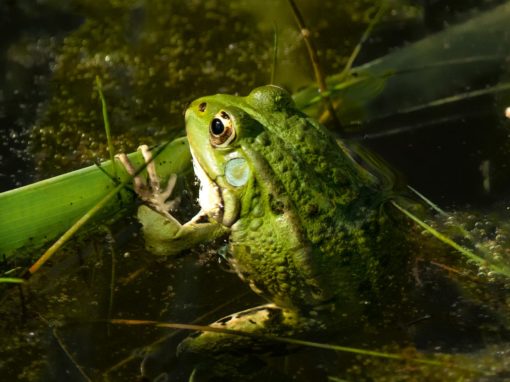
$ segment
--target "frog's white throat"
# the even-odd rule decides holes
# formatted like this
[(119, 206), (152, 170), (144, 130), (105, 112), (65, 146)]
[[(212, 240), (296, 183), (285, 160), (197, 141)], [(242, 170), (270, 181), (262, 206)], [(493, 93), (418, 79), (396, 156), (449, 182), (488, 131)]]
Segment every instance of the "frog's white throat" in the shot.
[[(227, 202), (225, 206), (222, 190), (207, 174), (200, 164), (192, 150), (193, 165), (194, 171), (200, 183), (199, 196), (198, 201), (201, 208), (201, 213), (204, 214), (222, 224), (226, 226), (231, 226), (236, 218), (237, 212), (235, 206)], [(231, 199), (227, 197), (227, 201)]]

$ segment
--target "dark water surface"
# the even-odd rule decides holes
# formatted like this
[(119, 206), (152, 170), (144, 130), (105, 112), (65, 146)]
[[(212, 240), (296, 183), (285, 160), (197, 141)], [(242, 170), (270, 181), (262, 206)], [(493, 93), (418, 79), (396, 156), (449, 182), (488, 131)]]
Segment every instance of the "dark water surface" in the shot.
[[(94, 83), (96, 74), (103, 78), (115, 143), (119, 151), (133, 151), (140, 143), (158, 143), (183, 134), (182, 110), (188, 101), (204, 95), (221, 92), (245, 94), (254, 87), (268, 82), (271, 70), (273, 31), (276, 22), (281, 40), (276, 82), (294, 92), (313, 83), (312, 71), (286, 2), (224, 1), (27, 1), (1, 1), (0, 7), (0, 192), (85, 166), (108, 156)], [(134, 381), (139, 380), (186, 381), (194, 365), (176, 359), (175, 347), (188, 333), (147, 326), (124, 326), (105, 323), (107, 318), (207, 324), (222, 316), (263, 303), (228, 268), (217, 249), (199, 247), (176, 259), (156, 259), (146, 252), (136, 219), (131, 215), (70, 244), (24, 288), (0, 287), (0, 379), (37, 381), (84, 380)], [(432, 105), (408, 114), (391, 113), (385, 118), (350, 121), (354, 127), (346, 134), (377, 152), (398, 170), (404, 179), (444, 208), (457, 212), (473, 226), (494, 232), (508, 228), (510, 178), (508, 169), (510, 124), (503, 111), (510, 104), (509, 93), (504, 91), (437, 107)], [(414, 364), (308, 348), (269, 361), (277, 371), (296, 381), (365, 380), (369, 381), (462, 380), (510, 380), (508, 327), (495, 331), (495, 317), (483, 317), (485, 306), (452, 306), (456, 293), (432, 271), (423, 282), (437, 301), (429, 310), (449, 321), (427, 324), (427, 317), (415, 318), (426, 323), (420, 328), (413, 323), (395, 322), (392, 330), (375, 338), (347, 333), (325, 342), (412, 356), (417, 351), (454, 355), (441, 362), (466, 363), (491, 372), (487, 377), (442, 367), (419, 367)], [(365, 44), (356, 63), (362, 65), (455, 24), (476, 17), (506, 1), (424, 1), (396, 1)], [(315, 31), (321, 59), (327, 74), (339, 73), (364, 31), (378, 1), (303, 2), (302, 7), (310, 28)], [(486, 88), (508, 79), (504, 60), (497, 71), (485, 72), (455, 94)], [(494, 285), (494, 299), (509, 312), (509, 282)], [(486, 44), (510, 45), (509, 35)], [(402, 336), (402, 326), (415, 334), (412, 342)], [(482, 214), (492, 214), (492, 221), (479, 218)], [(482, 48), (473, 45), (473, 58)], [(417, 87), (410, 99), (425, 90)], [(5, 263), (1, 270), (17, 265)]]

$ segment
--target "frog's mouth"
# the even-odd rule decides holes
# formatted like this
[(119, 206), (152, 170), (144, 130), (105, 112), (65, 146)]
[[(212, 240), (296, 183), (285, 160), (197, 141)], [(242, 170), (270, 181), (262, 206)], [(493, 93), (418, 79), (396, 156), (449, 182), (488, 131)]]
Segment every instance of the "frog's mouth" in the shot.
[(200, 182), (199, 196), (198, 201), (204, 214), (222, 224), (228, 227), (232, 226), (237, 219), (239, 211), (238, 204), (229, 190), (223, 189), (209, 177), (205, 170), (202, 167), (192, 151), (193, 165), (195, 174)]

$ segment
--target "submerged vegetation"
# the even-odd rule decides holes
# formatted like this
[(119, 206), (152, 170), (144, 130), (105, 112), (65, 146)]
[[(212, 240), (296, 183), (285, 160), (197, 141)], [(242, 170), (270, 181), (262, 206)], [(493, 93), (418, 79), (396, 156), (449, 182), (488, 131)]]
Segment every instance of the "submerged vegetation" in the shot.
[[(313, 82), (306, 54), (286, 1), (279, 5), (268, 2), (261, 6), (255, 1), (127, 2), (78, 0), (63, 10), (77, 17), (76, 26), (46, 47), (47, 59), (51, 64), (44, 83), (48, 89), (26, 136), (28, 143), (25, 153), (34, 165), (33, 178), (44, 178), (89, 164), (108, 155), (95, 80), (100, 75), (108, 103), (114, 147), (119, 151), (133, 151), (139, 143), (155, 144), (183, 134), (182, 111), (187, 102), (200, 96), (217, 93), (244, 93), (270, 80), (275, 23), (278, 30), (279, 56), (275, 82), (295, 92)], [(137, 221), (126, 217), (70, 244), (46, 270), (36, 275), (22, 288), (6, 287), (0, 299), (3, 321), (0, 326), (2, 346), (0, 368), (7, 377), (30, 380), (70, 378), (89, 380), (126, 380), (140, 374), (145, 379), (172, 378), (185, 381), (192, 365), (176, 360), (173, 352), (185, 333), (168, 332), (163, 321), (205, 324), (223, 315), (262, 302), (232, 275), (218, 270), (225, 265), (221, 254), (206, 246), (192, 249), (197, 255), (166, 260), (156, 259), (144, 251)], [(459, 301), (459, 306), (442, 306), (449, 311), (431, 311), (444, 319), (444, 327), (436, 321), (427, 327), (426, 336), (414, 327), (429, 317), (417, 317), (415, 322), (394, 322), (394, 331), (381, 336), (354, 334), (336, 340), (336, 344), (394, 356), (397, 360), (389, 362), (361, 355), (350, 355), (309, 349), (272, 362), (299, 380), (475, 380), (484, 374), (495, 378), (508, 372), (508, 317), (505, 328), (498, 326), (506, 318), (482, 319), (487, 310)], [(485, 208), (458, 208), (467, 198), (463, 195), (457, 201), (450, 195), (437, 202), (451, 201), (450, 212), (436, 211), (441, 218), (427, 221), (472, 252), (488, 251), (499, 262), (508, 260), (509, 234), (506, 200), (500, 201), (496, 212), (490, 211), (490, 202), (506, 192), (508, 183), (500, 179), (508, 172), (501, 164), (509, 153), (501, 153), (509, 141), (505, 139), (490, 162), (494, 168), (484, 171), (484, 182), (479, 182), (479, 191), (466, 192), (468, 200)], [(378, 0), (303, 5), (310, 25), (318, 40), (319, 54), (327, 74), (341, 71), (379, 4)], [(467, 293), (504, 315), (509, 312), (509, 281), (494, 274), (491, 268), (446, 258), (454, 252), (442, 249), (445, 261), (433, 263), (417, 257), (415, 281), (426, 289), (450, 288), (452, 284), (434, 276), (443, 271)], [(427, 9), (398, 0), (380, 22), (372, 49), (361, 60), (384, 55), (391, 49), (377, 45), (377, 40), (392, 41), (389, 35), (405, 31), (418, 36), (422, 31)], [(381, 132), (385, 140), (384, 129), (373, 129), (373, 122), (414, 126), (423, 114), (410, 117), (383, 105), (366, 121), (353, 112), (348, 131), (355, 138)], [(422, 109), (434, 115), (426, 121), (435, 126), (441, 125), (441, 114), (428, 99)], [(193, 204), (192, 178), (181, 183), (184, 201)], [(12, 51), (21, 60), (26, 40), (14, 41)], [(401, 335), (400, 326), (418, 333), (414, 343)], [(440, 364), (442, 371), (422, 361), (429, 360), (419, 352), (431, 353), (430, 362)], [(498, 104), (504, 104), (507, 92), (495, 92)], [(485, 325), (479, 332), (469, 333), (476, 321)], [(136, 325), (137, 319), (151, 321), (142, 329)], [(461, 108), (459, 120), (469, 118), (470, 113)], [(508, 135), (498, 130), (491, 143)], [(371, 88), (363, 90), (371, 97), (378, 89)], [(59, 1), (50, 1), (47, 6), (60, 6)], [(423, 240), (433, 240), (425, 229)], [(6, 263), (6, 272), (18, 265)], [(416, 179), (420, 174), (406, 174), (407, 178)], [(502, 119), (484, 114), (492, 122)], [(473, 194), (484, 194), (480, 199), (469, 198)], [(389, 109), (395, 119), (383, 115)], [(438, 130), (439, 139), (449, 134)], [(390, 143), (382, 152), (394, 150)], [(457, 330), (447, 333), (453, 323)], [(421, 175), (434, 180), (434, 174)], [(418, 73), (425, 68), (411, 68)]]
[[(207, 1), (173, 2), (151, 0), (144, 2), (106, 2), (76, 1), (72, 9), (77, 9), (84, 20), (76, 30), (66, 36), (57, 50), (50, 83), (51, 95), (39, 116), (30, 138), (30, 150), (36, 157), (36, 163), (46, 176), (89, 164), (99, 156), (106, 158), (106, 140), (103, 132), (101, 116), (97, 112), (97, 95), (94, 89), (94, 78), (98, 74), (104, 83), (104, 91), (109, 103), (115, 148), (119, 151), (132, 152), (141, 143), (154, 144), (182, 134), (182, 111), (186, 103), (205, 94), (224, 93), (246, 93), (254, 87), (269, 82), (272, 59), (272, 37), (274, 24), (279, 28), (282, 47), (277, 74), (278, 82), (294, 89), (306, 83), (298, 77), (308, 76), (307, 71), (296, 70), (296, 58), (304, 68), (308, 67), (306, 55), (299, 56), (303, 48), (285, 2), (277, 5), (267, 2), (268, 9), (256, 2)], [(336, 71), (347, 58), (369, 20), (370, 13), (362, 15), (378, 2), (373, 0), (351, 2), (347, 5), (327, 3), (319, 10), (307, 5), (313, 19), (321, 17), (322, 13), (331, 12), (336, 19), (317, 25), (316, 33), (332, 38), (337, 33), (336, 24), (349, 25), (352, 37), (322, 52), (328, 71)], [(285, 73), (289, 70), (293, 72), (290, 76)], [(203, 30), (197, 33), (197, 25)]]

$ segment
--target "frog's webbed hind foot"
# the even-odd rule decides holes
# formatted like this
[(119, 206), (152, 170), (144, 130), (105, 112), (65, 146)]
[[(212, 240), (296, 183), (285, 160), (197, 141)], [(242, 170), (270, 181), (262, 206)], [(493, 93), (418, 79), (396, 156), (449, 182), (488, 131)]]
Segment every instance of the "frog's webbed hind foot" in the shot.
[(169, 178), (166, 187), (162, 188), (161, 184), (160, 177), (158, 176), (152, 154), (147, 145), (141, 145), (138, 149), (141, 153), (146, 164), (146, 169), (148, 177), (148, 181), (141, 176), (136, 174), (136, 170), (125, 153), (119, 154), (115, 156), (121, 163), (129, 174), (133, 177), (133, 182), (134, 190), (141, 200), (153, 208), (160, 213), (168, 217), (171, 216), (169, 212), (176, 207), (180, 200), (179, 196), (168, 201), (175, 187), (177, 176), (173, 173)]

